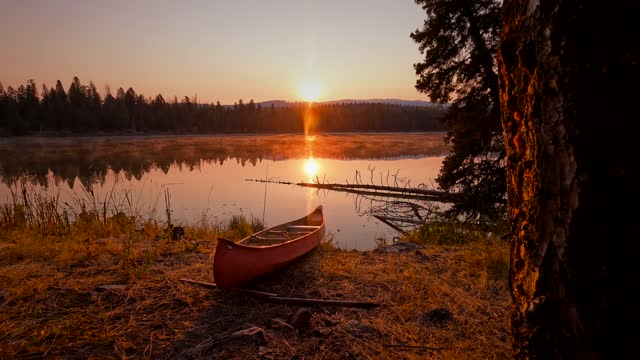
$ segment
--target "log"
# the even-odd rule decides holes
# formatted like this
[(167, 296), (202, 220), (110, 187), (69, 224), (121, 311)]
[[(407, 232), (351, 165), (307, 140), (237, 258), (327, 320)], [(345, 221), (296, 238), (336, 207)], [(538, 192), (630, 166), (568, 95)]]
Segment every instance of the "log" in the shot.
[(254, 179), (245, 179), (245, 181), (265, 182), (272, 183), (294, 185), (305, 187), (310, 187), (322, 189), (352, 193), (362, 195), (366, 195), (388, 197), (425, 200), (443, 202), (451, 202), (453, 195), (449, 192), (416, 188), (409, 188), (375, 185), (357, 184), (319, 183), (307, 183), (305, 182), (293, 183), (285, 181)]
[(355, 189), (378, 190), (389, 192), (398, 192), (406, 194), (412, 194), (425, 195), (439, 197), (445, 197), (450, 195), (450, 193), (443, 191), (432, 190), (416, 188), (408, 188), (387, 186), (360, 184), (347, 184), (329, 183), (325, 184), (317, 183), (309, 183), (301, 182), (295, 184), (299, 186), (320, 188), (327, 189), (339, 188), (348, 189)]
[(180, 279), (180, 281), (194, 284), (199, 285), (204, 287), (213, 288), (217, 288), (217, 285), (214, 283), (200, 281), (183, 278)]
[(268, 300), (278, 302), (282, 302), (286, 303), (308, 305), (328, 305), (349, 307), (364, 308), (379, 307), (383, 305), (380, 304), (368, 302), (349, 301), (341, 300), (317, 299), (313, 298), (303, 298), (285, 297), (273, 296), (266, 299)]
[(360, 190), (345, 188), (327, 188), (319, 186), (310, 186), (316, 188), (334, 191), (344, 192), (359, 195), (368, 196), (385, 197), (397, 199), (408, 199), (428, 201), (445, 202), (450, 201), (446, 198), (444, 198), (433, 196), (414, 194), (405, 193), (385, 192), (370, 190)]
[[(240, 288), (236, 288), (235, 290), (236, 290), (253, 294), (265, 297), (277, 297), (278, 295), (279, 294), (268, 292), (267, 292), (256, 290)], [(217, 288), (217, 285), (214, 283), (200, 281), (183, 278), (180, 279), (180, 281), (194, 284), (209, 288)]]
[(397, 217), (378, 215), (372, 215), (382, 221), (386, 220), (389, 221), (393, 221), (404, 222), (419, 225), (421, 225), (425, 223), (424, 221), (412, 219), (410, 218)]
[(393, 344), (383, 344), (383, 347), (394, 348), (403, 348), (418, 349), (437, 350), (441, 350), (452, 349), (449, 347), (436, 347), (417, 345), (413, 345)]

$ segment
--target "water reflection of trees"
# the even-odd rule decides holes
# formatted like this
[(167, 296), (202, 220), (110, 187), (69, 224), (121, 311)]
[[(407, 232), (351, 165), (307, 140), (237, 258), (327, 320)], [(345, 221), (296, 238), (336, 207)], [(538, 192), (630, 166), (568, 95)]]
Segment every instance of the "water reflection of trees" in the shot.
[(264, 159), (284, 160), (295, 158), (305, 158), (312, 155), (317, 158), (342, 159), (376, 159), (412, 156), (431, 156), (444, 154), (447, 150), (440, 133), (392, 135), (385, 134), (347, 135), (320, 135), (309, 138), (299, 135), (239, 136), (211, 137), (149, 137), (95, 138), (40, 138), (6, 139), (0, 143), (0, 175), (4, 184), (11, 185), (21, 180), (47, 187), (50, 171), (55, 182), (66, 181), (72, 188), (76, 177), (87, 188), (96, 183), (104, 184), (109, 170), (123, 174), (128, 180), (135, 179), (140, 180), (145, 173), (158, 169), (166, 174), (172, 165), (183, 166), (193, 170), (205, 163), (223, 164), (229, 160), (235, 160), (242, 166), (255, 166)]

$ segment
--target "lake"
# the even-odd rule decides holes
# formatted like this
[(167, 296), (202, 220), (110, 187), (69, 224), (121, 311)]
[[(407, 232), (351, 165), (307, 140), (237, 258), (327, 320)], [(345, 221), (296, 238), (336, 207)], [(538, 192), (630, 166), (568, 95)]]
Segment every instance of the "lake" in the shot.
[(426, 207), (434, 205), (368, 194), (358, 194), (296, 186), (297, 182), (344, 183), (437, 189), (435, 181), (444, 156), (449, 151), (444, 142), (444, 133), (368, 133), (364, 134), (329, 134), (306, 136), (301, 134), (271, 135), (181, 136), (36, 137), (0, 139), (0, 202), (10, 202), (12, 192), (19, 193), (24, 186), (30, 191), (59, 197), (61, 206), (79, 207), (81, 203), (100, 208), (106, 202), (112, 214), (120, 210), (146, 218), (154, 218), (165, 222), (166, 197), (168, 193), (172, 219), (175, 225), (223, 222), (231, 216), (240, 214), (262, 220), (267, 227), (300, 217), (320, 204), (324, 207), (328, 233), (340, 248), (364, 250), (375, 247), (377, 238), (389, 243), (400, 233), (371, 214), (397, 211), (409, 201)]

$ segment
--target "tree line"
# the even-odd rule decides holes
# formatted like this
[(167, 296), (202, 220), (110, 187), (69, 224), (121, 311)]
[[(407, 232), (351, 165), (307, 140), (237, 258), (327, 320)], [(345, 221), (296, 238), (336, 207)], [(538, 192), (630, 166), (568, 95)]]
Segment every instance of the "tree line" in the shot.
[(412, 106), (383, 103), (346, 103), (328, 104), (314, 103), (311, 107), (306, 103), (291, 103), (281, 106), (256, 104), (252, 99), (247, 103), (240, 99), (232, 105), (223, 105), (219, 102), (207, 104), (199, 103), (196, 98), (186, 96), (180, 101), (175, 97), (168, 102), (161, 93), (152, 98), (137, 93), (131, 88), (118, 88), (114, 96), (108, 86), (104, 98), (100, 95), (94, 83), (84, 85), (75, 76), (66, 91), (59, 79), (52, 89), (43, 84), (40, 93), (35, 82), (31, 80), (15, 89), (10, 86), (5, 89), (0, 82), (0, 135), (25, 135), (39, 133), (157, 132), (180, 133), (249, 133), (300, 132), (305, 131), (305, 123), (317, 132), (398, 131), (442, 131), (445, 127), (438, 120), (445, 107), (440, 106)]

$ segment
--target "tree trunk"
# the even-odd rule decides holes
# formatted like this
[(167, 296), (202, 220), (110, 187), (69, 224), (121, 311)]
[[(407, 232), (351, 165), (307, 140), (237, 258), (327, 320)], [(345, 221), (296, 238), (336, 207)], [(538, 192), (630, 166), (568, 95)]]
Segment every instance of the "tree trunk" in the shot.
[(627, 0), (605, 2), (585, 1), (506, 0), (504, 4), (499, 59), (502, 119), (507, 150), (507, 174), (509, 215), (513, 232), (510, 277), (514, 308), (512, 326), (515, 358), (568, 359), (612, 358), (612, 354), (622, 354), (633, 345), (632, 332), (619, 323), (626, 321), (631, 328), (637, 328), (631, 294), (636, 282), (632, 252), (640, 238), (638, 211), (639, 202), (636, 133), (632, 128), (638, 117), (635, 104), (638, 100), (640, 49), (636, 28), (640, 2)]

